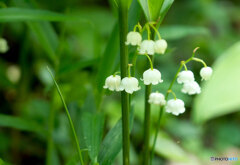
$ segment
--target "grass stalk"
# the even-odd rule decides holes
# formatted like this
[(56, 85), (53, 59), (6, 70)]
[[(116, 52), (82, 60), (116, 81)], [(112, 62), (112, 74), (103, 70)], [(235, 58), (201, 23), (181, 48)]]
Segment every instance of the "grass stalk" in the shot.
[[(122, 78), (127, 77), (128, 71), (128, 52), (127, 47), (125, 44), (125, 42), (128, 30), (128, 0), (119, 0), (118, 7), (119, 21), (120, 41), (120, 64), (121, 76)], [(129, 107), (130, 109), (129, 102), (129, 94), (128, 94), (124, 91), (122, 91), (121, 94), (122, 115), (122, 133), (123, 139), (122, 137), (123, 153), (123, 165), (129, 165), (130, 160), (129, 155), (130, 142), (129, 125)]]
[(63, 104), (64, 108), (68, 118), (70, 126), (72, 130), (73, 136), (74, 134), (74, 138), (76, 145), (76, 146), (78, 153), (81, 164), (82, 165), (84, 165), (82, 154), (82, 152), (80, 148), (79, 143), (75, 129), (68, 109), (63, 96), (59, 87), (52, 73), (48, 67), (47, 68), (52, 78), (57, 89), (59, 95)]

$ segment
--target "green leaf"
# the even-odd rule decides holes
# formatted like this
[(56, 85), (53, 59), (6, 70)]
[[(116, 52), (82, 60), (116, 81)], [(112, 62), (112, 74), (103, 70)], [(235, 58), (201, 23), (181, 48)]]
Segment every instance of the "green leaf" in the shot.
[[(122, 148), (122, 120), (120, 119), (115, 125), (108, 133), (105, 137), (104, 140), (101, 145), (100, 152), (98, 156), (99, 164), (102, 165), (111, 165), (115, 158)], [(134, 110), (132, 109), (130, 113), (130, 128), (132, 127), (134, 115)]]
[(87, 21), (75, 15), (66, 15), (58, 13), (45, 10), (34, 9), (20, 8), (13, 8), (9, 7), (11, 8), (6, 8), (0, 9), (0, 22), (7, 22), (26, 21), (67, 21), (82, 21), (87, 23), (89, 21)]
[(195, 121), (200, 123), (216, 117), (238, 111), (240, 106), (240, 100), (239, 102), (240, 94), (240, 79), (239, 75), (240, 71), (240, 55), (239, 57), (240, 49), (240, 42), (238, 42), (224, 52), (221, 56), (215, 63), (213, 67), (213, 75), (211, 80), (207, 81), (204, 85), (202, 89), (202, 93), (196, 97), (194, 104), (194, 109), (193, 118)]
[(161, 9), (163, 4), (163, 1), (165, 0), (138, 0), (144, 12), (145, 16), (148, 21), (157, 21), (158, 17), (159, 19)]
[(28, 25), (30, 28), (34, 33), (39, 41), (39, 43), (46, 52), (49, 58), (54, 61), (56, 59), (56, 55), (55, 53), (58, 46), (59, 41), (57, 35), (52, 26), (49, 22), (40, 22), (42, 23), (34, 22), (29, 22)]
[(99, 114), (87, 113), (87, 112), (82, 114), (81, 123), (83, 129), (83, 133), (85, 141), (85, 143), (87, 147), (89, 156), (92, 162), (95, 163), (97, 162), (97, 158), (99, 151), (100, 146), (102, 138), (104, 125), (104, 119), (103, 115)]
[[(161, 131), (158, 135), (157, 141), (156, 143), (155, 152), (159, 155), (160, 155), (164, 157), (168, 160), (176, 161), (180, 162), (186, 161), (188, 160), (188, 156), (180, 146), (176, 143), (168, 136), (162, 132)], [(152, 134), (151, 138), (153, 142), (153, 140), (154, 134)], [(152, 147), (152, 143), (150, 143), (150, 147)]]
[(167, 40), (175, 40), (179, 39), (192, 35), (208, 35), (210, 34), (208, 29), (203, 27), (186, 26), (180, 25), (172, 25), (168, 26), (161, 26), (159, 29), (159, 31), (161, 35), (161, 37)]
[(164, 0), (160, 13), (160, 19), (159, 23), (161, 23), (166, 15), (168, 11), (172, 5), (174, 1), (175, 0)]
[(114, 63), (116, 59), (119, 54), (119, 34), (118, 25), (116, 24), (113, 30), (110, 38), (106, 47), (102, 58), (100, 62), (98, 71), (97, 76), (97, 85), (98, 89), (100, 92), (101, 94), (106, 77), (112, 74), (113, 74), (114, 68)]
[(23, 118), (11, 116), (9, 115), (0, 114), (0, 126), (5, 127), (14, 128), (22, 131), (26, 131), (33, 132), (41, 134), (45, 134), (48, 132), (41, 127), (41, 126), (36, 123), (32, 121), (23, 119)]
[(92, 59), (88, 59), (79, 61), (71, 61), (60, 66), (59, 71), (58, 75), (59, 74), (60, 75), (64, 74), (68, 74), (75, 71), (80, 70), (87, 67), (92, 66), (98, 63), (99, 59), (100, 58), (96, 58)]

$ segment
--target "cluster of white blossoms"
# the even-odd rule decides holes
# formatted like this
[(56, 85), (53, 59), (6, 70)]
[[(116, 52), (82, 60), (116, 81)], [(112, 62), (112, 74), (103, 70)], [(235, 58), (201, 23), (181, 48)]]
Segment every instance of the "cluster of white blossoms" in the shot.
[(7, 42), (4, 38), (0, 38), (0, 53), (6, 53), (7, 52), (9, 48)]
[[(178, 74), (178, 78), (177, 81), (179, 84), (183, 84), (183, 87), (181, 91), (186, 94), (192, 95), (196, 94), (200, 94), (201, 93), (201, 89), (199, 85), (195, 80), (194, 75), (192, 71), (186, 70), (187, 71), (183, 71)], [(212, 74), (212, 68), (210, 67), (204, 66), (200, 71), (200, 75), (203, 81), (204, 80), (209, 80)]]
[[(169, 93), (173, 93), (175, 98), (173, 99), (168, 100), (167, 103), (166, 102), (164, 95), (161, 93), (155, 92), (157, 93), (152, 93), (150, 94), (148, 102), (152, 104), (163, 106), (166, 104), (166, 108), (166, 112), (171, 113), (177, 116), (185, 112), (185, 108), (184, 103), (181, 99), (176, 98), (175, 94), (170, 90)], [(178, 75), (177, 81), (179, 84), (183, 84), (182, 92), (187, 94), (192, 95), (201, 93), (201, 89), (199, 85), (195, 80), (193, 72), (189, 70), (187, 70), (180, 72)], [(200, 74), (202, 80), (209, 80), (212, 74), (212, 68), (210, 67), (205, 66), (201, 69)]]
[[(143, 40), (141, 35), (142, 31), (142, 27), (139, 24), (134, 27), (138, 27), (140, 32), (136, 32), (136, 28), (134, 28), (134, 31), (130, 31), (127, 35), (125, 44), (128, 45), (137, 46), (138, 54), (147, 56), (148, 59), (151, 66), (151, 68), (144, 71), (142, 80), (144, 83), (144, 85), (156, 85), (163, 82), (160, 71), (153, 68), (152, 60), (149, 55), (154, 55), (155, 53), (160, 54), (164, 54), (167, 48), (167, 42), (163, 39), (161, 39), (160, 35), (153, 25), (152, 27), (158, 35), (159, 40), (155, 41), (149, 39), (149, 33), (148, 34), (148, 40)], [(105, 82), (104, 88), (113, 91), (125, 91), (130, 94), (136, 91), (140, 90), (138, 79), (134, 77), (131, 77), (130, 72), (130, 68), (131, 64), (129, 64), (129, 70), (128, 77), (121, 78), (119, 75), (112, 75), (108, 77)], [(166, 112), (171, 113), (174, 115), (178, 115), (185, 112), (185, 108), (184, 103), (181, 99), (176, 98), (176, 96), (170, 88), (167, 95), (171, 92), (174, 96), (174, 99), (169, 99), (171, 100), (166, 101), (165, 96), (161, 93), (157, 92), (153, 92), (149, 95), (148, 102), (155, 105), (162, 106), (166, 106)], [(201, 93), (201, 89), (199, 85), (195, 80), (193, 72), (187, 69), (185, 64), (183, 61), (184, 68), (185, 66), (185, 71), (181, 71), (177, 76), (177, 81), (179, 84), (183, 84), (182, 92), (186, 94), (192, 95)], [(194, 54), (190, 60), (193, 60), (204, 63), (204, 68), (201, 69), (200, 74), (202, 80), (209, 80), (212, 74), (212, 70), (211, 67), (207, 67), (205, 63), (200, 59), (194, 58)], [(148, 31), (149, 32), (149, 27), (151, 26), (149, 23)], [(195, 52), (198, 48), (193, 51)]]
[(134, 77), (126, 77), (121, 80), (121, 77), (118, 75), (112, 75), (108, 77), (107, 77), (105, 81), (105, 86), (104, 84), (103, 88), (108, 89), (111, 91), (121, 91), (125, 90), (127, 93), (132, 94), (134, 92), (139, 90), (140, 89), (138, 80)]
[[(130, 31), (127, 35), (125, 44), (127, 45), (138, 46), (138, 53), (141, 55), (145, 55), (148, 57), (151, 67), (150, 69), (146, 70), (143, 74), (143, 79), (142, 79), (145, 85), (156, 85), (163, 82), (160, 71), (152, 67), (152, 62), (148, 55), (153, 55), (156, 53), (160, 54), (164, 54), (167, 47), (167, 43), (164, 39), (160, 39), (154, 42), (153, 40), (143, 40), (142, 42), (142, 37), (140, 33), (135, 31)], [(112, 75), (106, 78), (104, 88), (113, 91), (121, 91), (125, 90), (127, 93), (131, 94), (136, 91), (140, 90), (138, 79), (134, 78), (136, 77), (131, 77), (129, 72), (128, 77), (125, 77), (121, 79), (121, 77), (117, 75)], [(166, 101), (151, 101), (154, 99), (155, 95), (154, 96), (153, 94), (152, 99), (148, 99), (154, 104), (158, 102), (161, 105), (165, 104)]]
[(126, 45), (139, 46), (138, 48), (138, 52), (139, 54), (143, 54), (154, 55), (155, 53), (160, 54), (164, 54), (167, 48), (167, 43), (164, 39), (160, 39), (156, 41), (150, 40), (143, 40), (142, 42), (142, 37), (140, 33), (138, 32), (132, 31), (128, 33), (127, 37), (127, 41), (125, 43)]

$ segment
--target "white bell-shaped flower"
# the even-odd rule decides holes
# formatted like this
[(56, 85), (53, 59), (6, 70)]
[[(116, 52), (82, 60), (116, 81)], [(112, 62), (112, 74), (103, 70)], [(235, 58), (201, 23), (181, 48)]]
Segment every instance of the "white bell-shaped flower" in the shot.
[(138, 32), (137, 32), (132, 31), (128, 33), (127, 36), (127, 41), (124, 43), (127, 45), (134, 45), (132, 46), (140, 45), (142, 40), (142, 37), (140, 33)]
[(161, 93), (155, 92), (156, 93), (152, 93), (150, 94), (148, 102), (151, 104), (161, 105), (161, 106), (166, 104), (165, 96)]
[(155, 52), (154, 49), (155, 42), (151, 40), (144, 40), (143, 42), (142, 40), (142, 44), (141, 42), (139, 49), (138, 47), (139, 54), (143, 54), (154, 55)]
[(184, 102), (182, 100), (178, 99), (172, 99), (168, 101), (166, 107), (166, 112), (171, 113), (177, 116), (180, 114), (185, 112)]
[(125, 90), (126, 92), (132, 94), (134, 92), (139, 90), (140, 89), (138, 80), (134, 77), (126, 77), (122, 79), (121, 84), (121, 89)]
[(0, 38), (0, 53), (6, 53), (8, 50), (9, 49), (8, 46), (7, 42), (4, 38)]
[(161, 79), (161, 75), (160, 71), (156, 70), (158, 69), (154, 69), (152, 70), (151, 68), (147, 70), (143, 73), (143, 80), (145, 85), (151, 85), (149, 84), (158, 85), (156, 84), (161, 83), (164, 81)]
[(209, 80), (211, 78), (212, 74), (213, 71), (211, 67), (203, 67), (200, 71), (200, 75), (202, 78), (202, 80)]
[(177, 82), (180, 84), (188, 82), (191, 82), (195, 80), (194, 77), (194, 75), (192, 71), (186, 70), (188, 71), (181, 71), (178, 75)]
[(118, 75), (110, 75), (112, 76), (107, 77), (105, 81), (105, 84), (103, 88), (108, 89), (112, 91), (119, 91), (124, 90), (120, 87), (121, 83), (121, 77)]
[(162, 39), (155, 41), (155, 48), (154, 46), (155, 50), (155, 53), (164, 54), (167, 48), (167, 44), (166, 40)]
[(184, 93), (186, 93), (190, 95), (198, 94), (201, 93), (201, 89), (199, 85), (196, 81), (191, 81), (193, 82), (188, 82), (184, 83), (183, 87), (181, 91)]

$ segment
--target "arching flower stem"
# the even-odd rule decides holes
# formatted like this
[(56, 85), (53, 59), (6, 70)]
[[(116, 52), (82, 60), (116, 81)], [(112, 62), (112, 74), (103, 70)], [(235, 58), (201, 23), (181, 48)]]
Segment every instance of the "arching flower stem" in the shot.
[(151, 69), (152, 71), (153, 69), (153, 64), (151, 59), (148, 54), (143, 54), (148, 58)]

